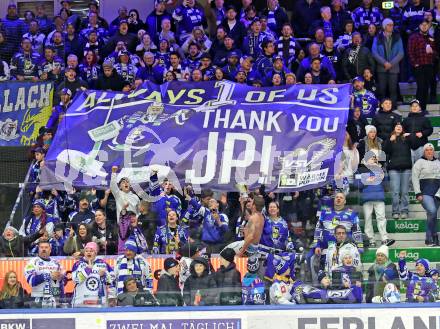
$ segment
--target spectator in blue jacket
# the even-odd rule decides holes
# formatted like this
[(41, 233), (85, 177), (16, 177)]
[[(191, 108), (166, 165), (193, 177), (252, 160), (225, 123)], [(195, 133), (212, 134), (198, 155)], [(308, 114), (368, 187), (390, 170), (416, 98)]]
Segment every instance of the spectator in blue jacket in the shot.
[(216, 200), (212, 198), (209, 202), (208, 208), (205, 210), (202, 223), (202, 242), (208, 245), (208, 253), (217, 253), (221, 251), (227, 243), (224, 240), (224, 234), (228, 231), (229, 225), (229, 219), (225, 214), (220, 212), (219, 208), (219, 204)]

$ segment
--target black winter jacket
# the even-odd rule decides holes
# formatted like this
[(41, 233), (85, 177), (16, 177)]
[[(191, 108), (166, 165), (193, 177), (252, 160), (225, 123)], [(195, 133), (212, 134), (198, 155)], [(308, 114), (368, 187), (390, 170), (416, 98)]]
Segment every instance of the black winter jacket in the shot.
[(0, 257), (23, 257), (27, 256), (24, 251), (28, 249), (28, 245), (38, 239), (42, 235), (38, 232), (34, 233), (36, 234), (30, 235), (25, 237), (18, 235), (11, 241), (6, 240), (3, 236), (0, 239)]
[(398, 137), (393, 143), (388, 137), (383, 144), (383, 150), (386, 154), (387, 158), (387, 170), (401, 170), (412, 169), (411, 148), (409, 139), (400, 137)]
[(377, 136), (383, 140), (387, 140), (390, 136), (393, 131), (394, 127), (397, 123), (402, 121), (402, 117), (392, 111), (386, 112), (381, 109), (376, 114), (372, 120), (372, 125), (376, 126), (377, 132)]
[(363, 117), (362, 117), (358, 120), (354, 120), (353, 118), (349, 118), (347, 123), (347, 127), (346, 129), (350, 136), (352, 141), (352, 143), (359, 143), (366, 135), (365, 126), (369, 124), (368, 123), (367, 120)]
[(371, 68), (375, 72), (375, 62), (373, 57), (369, 49), (365, 46), (361, 46), (356, 58), (352, 63), (349, 59), (351, 56), (351, 52), (355, 46), (352, 46), (345, 50), (342, 60), (342, 67), (344, 74), (344, 79), (348, 81), (352, 79), (357, 76), (362, 76), (365, 68)]
[(96, 89), (101, 90), (108, 91), (106, 90), (117, 91), (122, 91), (123, 88), (125, 84), (122, 78), (118, 75), (114, 69), (113, 68), (113, 72), (110, 77), (106, 77), (104, 74), (100, 75), (97, 81), (96, 88)]
[[(207, 260), (201, 257), (197, 257), (191, 262), (190, 268), (191, 276), (185, 281), (183, 293), (186, 306), (193, 306), (197, 292), (201, 295), (200, 305), (206, 306), (207, 305), (218, 305), (218, 292), (216, 282), (213, 276), (209, 274), (209, 266)], [(197, 263), (205, 265), (204, 271), (200, 277), (196, 273), (194, 268)]]
[(157, 299), (161, 306), (183, 306), (183, 299), (177, 278), (171, 275), (167, 271), (163, 270), (158, 281), (158, 285), (156, 295)]
[(218, 288), (220, 292), (219, 296), (220, 300), (220, 305), (238, 305), (242, 304), (241, 293), (241, 276), (240, 272), (236, 268), (236, 263), (230, 263), (227, 267), (221, 266), (215, 274), (215, 278)]
[[(433, 129), (430, 120), (422, 112), (416, 113), (410, 112), (408, 117), (403, 120), (403, 127), (405, 132), (412, 134), (406, 138), (410, 139), (411, 149), (415, 150), (429, 142), (428, 141), (428, 137), (433, 133)], [(416, 132), (420, 132), (424, 135), (420, 138), (416, 136)]]

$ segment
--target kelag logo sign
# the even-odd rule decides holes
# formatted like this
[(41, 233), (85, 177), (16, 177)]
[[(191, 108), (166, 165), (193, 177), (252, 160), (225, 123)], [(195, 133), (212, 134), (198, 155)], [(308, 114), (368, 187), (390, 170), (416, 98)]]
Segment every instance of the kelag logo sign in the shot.
[(119, 320), (107, 321), (107, 329), (241, 329), (241, 319), (196, 319), (192, 320), (182, 319), (176, 320)]

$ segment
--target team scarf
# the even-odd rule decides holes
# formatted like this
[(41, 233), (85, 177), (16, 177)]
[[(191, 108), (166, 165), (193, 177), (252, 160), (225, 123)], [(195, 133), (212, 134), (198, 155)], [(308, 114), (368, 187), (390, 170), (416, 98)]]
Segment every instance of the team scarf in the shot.
[[(288, 58), (284, 60), (288, 63), (292, 62), (295, 58), (296, 50), (296, 41), (294, 37), (290, 37), (289, 46), (289, 58)], [(278, 39), (277, 44), (278, 55), (284, 58), (283, 45), (283, 40), (284, 40), (283, 36), (282, 36)]]
[[(130, 277), (134, 277), (138, 285), (138, 286), (142, 285), (142, 269), (139, 258), (135, 258), (130, 261), (124, 256), (118, 263), (118, 272), (117, 285), (117, 289), (118, 295), (124, 291), (124, 283), (126, 279)], [(135, 274), (139, 272), (141, 274)], [(147, 287), (142, 287), (145, 288)]]
[(267, 25), (270, 29), (274, 31), (277, 27), (275, 15), (275, 11), (279, 8), (278, 7), (273, 10), (269, 10), (268, 12), (267, 19)]

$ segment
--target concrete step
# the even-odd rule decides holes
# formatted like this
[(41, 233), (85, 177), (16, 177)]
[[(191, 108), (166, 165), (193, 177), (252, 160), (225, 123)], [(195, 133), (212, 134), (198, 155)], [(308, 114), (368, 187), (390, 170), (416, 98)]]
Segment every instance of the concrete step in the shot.
[[(406, 220), (401, 219), (397, 220), (389, 219), (387, 221), (387, 232), (389, 233), (398, 234), (400, 238), (400, 236), (409, 236), (404, 240), (409, 240), (412, 236), (416, 241), (419, 236), (413, 234), (422, 234), (423, 236), (426, 231), (426, 219), (404, 219)], [(378, 232), (375, 219), (373, 222), (373, 227), (375, 232)], [(361, 218), (361, 228), (364, 229), (364, 222)], [(439, 232), (440, 230), (440, 222), (438, 222), (437, 225)]]
[[(426, 212), (423, 210), (419, 211), (410, 211), (408, 214), (408, 218), (413, 219), (421, 219), (426, 220)], [(362, 206), (351, 206), (352, 209), (357, 212), (360, 219), (364, 219), (364, 215)], [(387, 206), (385, 215), (387, 219), (392, 219), (392, 215), (391, 206)]]
[[(415, 98), (417, 86), (415, 82), (411, 83), (404, 82), (400, 82), (399, 85), (400, 88), (400, 92), (405, 103), (409, 103), (411, 100)], [(440, 93), (440, 85), (438, 85), (436, 94), (439, 95)]]

